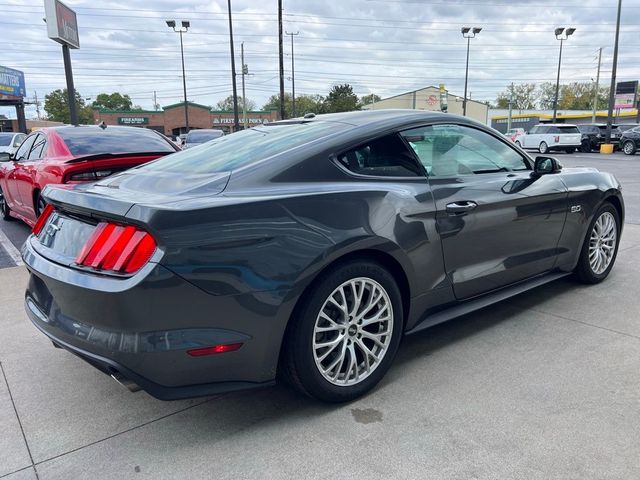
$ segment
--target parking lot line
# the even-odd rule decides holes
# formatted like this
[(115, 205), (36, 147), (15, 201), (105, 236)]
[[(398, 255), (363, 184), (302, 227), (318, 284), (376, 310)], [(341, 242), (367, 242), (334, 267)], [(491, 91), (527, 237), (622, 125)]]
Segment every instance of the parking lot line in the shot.
[(0, 246), (4, 249), (14, 262), (18, 266), (22, 266), (23, 264), (20, 253), (17, 249), (2, 230), (0, 228)]

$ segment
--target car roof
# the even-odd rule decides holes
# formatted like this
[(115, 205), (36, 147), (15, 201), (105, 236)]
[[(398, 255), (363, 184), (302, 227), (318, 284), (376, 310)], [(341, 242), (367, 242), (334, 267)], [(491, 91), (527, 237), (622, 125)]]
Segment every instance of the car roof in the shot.
[(144, 132), (145, 133), (153, 133), (155, 130), (139, 127), (104, 125), (80, 125), (76, 126), (72, 125), (62, 125), (64, 126), (46, 127), (41, 129), (38, 131), (49, 132), (59, 132), (67, 130), (73, 130), (77, 131), (80, 130), (90, 132), (94, 132), (111, 131), (115, 130), (120, 131), (126, 130), (131, 131), (135, 130)]
[(567, 127), (574, 127), (579, 126), (575, 124), (557, 123), (541, 123), (537, 125), (548, 126)]
[(356, 126), (363, 126), (383, 122), (397, 122), (422, 120), (427, 121), (438, 120), (455, 117), (456, 121), (465, 118), (440, 112), (406, 109), (382, 109), (380, 110), (370, 110), (323, 114), (308, 114), (304, 117), (300, 117), (287, 120), (272, 122), (264, 125), (272, 125), (292, 123), (301, 123), (319, 121), (347, 123)]
[(223, 130), (221, 129), (193, 129), (189, 131), (189, 133), (198, 132), (223, 132)]

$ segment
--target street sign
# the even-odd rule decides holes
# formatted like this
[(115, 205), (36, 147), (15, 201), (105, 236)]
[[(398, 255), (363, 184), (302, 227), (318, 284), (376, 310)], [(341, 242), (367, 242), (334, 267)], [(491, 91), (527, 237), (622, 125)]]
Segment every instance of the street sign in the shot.
[(638, 84), (638, 80), (634, 81), (618, 82), (616, 86), (614, 109), (630, 109), (635, 107), (637, 98)]
[(0, 65), (0, 96), (23, 98), (26, 94), (25, 81), (23, 72), (6, 67)]
[(80, 48), (76, 13), (59, 0), (44, 0), (48, 37), (57, 42), (75, 49)]

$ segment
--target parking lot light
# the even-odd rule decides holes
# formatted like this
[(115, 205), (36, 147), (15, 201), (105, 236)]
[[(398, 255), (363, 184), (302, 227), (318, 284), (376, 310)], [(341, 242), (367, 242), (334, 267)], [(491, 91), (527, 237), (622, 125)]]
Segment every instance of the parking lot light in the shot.
[(559, 27), (554, 30), (555, 38), (560, 41), (560, 46), (558, 66), (556, 87), (554, 103), (553, 122), (555, 123), (557, 119), (557, 112), (559, 93), (559, 86), (562, 52), (563, 43), (570, 36), (575, 32), (576, 28), (571, 27), (567, 28), (563, 27)]
[(183, 91), (184, 97), (185, 125), (185, 133), (189, 132), (188, 106), (187, 101), (186, 81), (184, 57), (183, 38), (182, 39), (183, 33), (187, 32), (190, 27), (190, 21), (186, 20), (181, 20), (181, 28), (176, 28), (177, 24), (176, 20), (165, 20), (168, 27), (173, 29), (174, 32), (179, 33), (180, 37), (181, 58), (182, 66)]
[(465, 82), (463, 102), (463, 116), (466, 116), (467, 97), (468, 75), (469, 61), (470, 39), (475, 37), (483, 29), (480, 27), (462, 27), (461, 30), (463, 37), (467, 39), (467, 52), (466, 61)]

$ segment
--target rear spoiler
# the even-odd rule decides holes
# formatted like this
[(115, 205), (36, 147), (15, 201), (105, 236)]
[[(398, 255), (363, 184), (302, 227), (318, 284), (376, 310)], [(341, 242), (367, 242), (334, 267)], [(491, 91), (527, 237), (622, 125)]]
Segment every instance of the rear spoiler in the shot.
[(58, 186), (48, 185), (43, 190), (42, 195), (46, 202), (65, 211), (91, 217), (95, 216), (99, 218), (109, 217), (124, 218), (126, 214), (134, 204), (134, 202), (118, 199), (112, 196), (92, 194), (84, 191), (84, 185), (71, 186), (67, 185)]
[(70, 164), (103, 159), (131, 157), (154, 156), (164, 156), (175, 152), (164, 152), (134, 152), (112, 153), (103, 153), (87, 155), (82, 156), (78, 157), (65, 161), (66, 164)]

